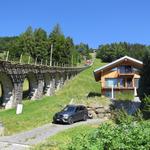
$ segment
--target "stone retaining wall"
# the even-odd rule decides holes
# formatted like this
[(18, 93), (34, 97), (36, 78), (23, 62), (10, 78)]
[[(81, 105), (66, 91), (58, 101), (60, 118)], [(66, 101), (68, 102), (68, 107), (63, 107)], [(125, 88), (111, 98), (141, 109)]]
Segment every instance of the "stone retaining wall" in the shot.
[(90, 119), (91, 118), (105, 118), (103, 117), (110, 118), (111, 116), (111, 112), (109, 106), (108, 107), (102, 106), (87, 106), (88, 111)]

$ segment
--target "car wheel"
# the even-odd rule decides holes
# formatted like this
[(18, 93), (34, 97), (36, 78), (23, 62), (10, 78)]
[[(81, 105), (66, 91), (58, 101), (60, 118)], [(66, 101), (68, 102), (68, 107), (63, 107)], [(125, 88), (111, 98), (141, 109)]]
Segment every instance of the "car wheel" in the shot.
[(68, 124), (73, 124), (74, 123), (72, 118), (71, 116), (68, 120)]
[(88, 118), (92, 119), (93, 117), (92, 113), (88, 113)]
[(83, 117), (83, 121), (86, 121), (87, 119), (87, 115), (84, 115)]

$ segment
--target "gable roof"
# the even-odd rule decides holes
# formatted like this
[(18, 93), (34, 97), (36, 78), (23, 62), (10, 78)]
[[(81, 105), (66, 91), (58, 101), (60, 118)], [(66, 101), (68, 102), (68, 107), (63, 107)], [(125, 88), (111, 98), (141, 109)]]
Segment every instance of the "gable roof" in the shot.
[(139, 66), (140, 69), (143, 65), (143, 62), (128, 56), (123, 56), (125, 57), (122, 57), (114, 61), (99, 68), (94, 70), (94, 74), (96, 82), (97, 81), (99, 81), (101, 77), (101, 72), (107, 69), (111, 69), (117, 66), (117, 64), (122, 63), (120, 62), (128, 61), (132, 62), (138, 66)]

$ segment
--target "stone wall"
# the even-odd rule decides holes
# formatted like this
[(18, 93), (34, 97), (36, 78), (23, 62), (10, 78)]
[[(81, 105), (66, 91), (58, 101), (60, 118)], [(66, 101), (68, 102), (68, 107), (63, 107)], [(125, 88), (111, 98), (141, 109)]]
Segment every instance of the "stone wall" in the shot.
[(87, 106), (88, 112), (90, 118), (110, 118), (111, 116), (111, 114), (110, 107), (106, 106)]
[(141, 103), (140, 101), (132, 101), (124, 100), (126, 101), (120, 100), (121, 101), (117, 100), (112, 100), (112, 105), (113, 109), (117, 110), (115, 111), (122, 109), (124, 110), (130, 115), (134, 114), (140, 107)]

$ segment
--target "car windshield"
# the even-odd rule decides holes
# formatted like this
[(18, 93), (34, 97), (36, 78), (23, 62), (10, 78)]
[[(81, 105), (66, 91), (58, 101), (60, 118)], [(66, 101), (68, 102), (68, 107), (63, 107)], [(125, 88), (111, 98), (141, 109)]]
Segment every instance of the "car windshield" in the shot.
[(66, 106), (63, 110), (63, 111), (72, 112), (75, 110), (75, 107), (71, 106)]

